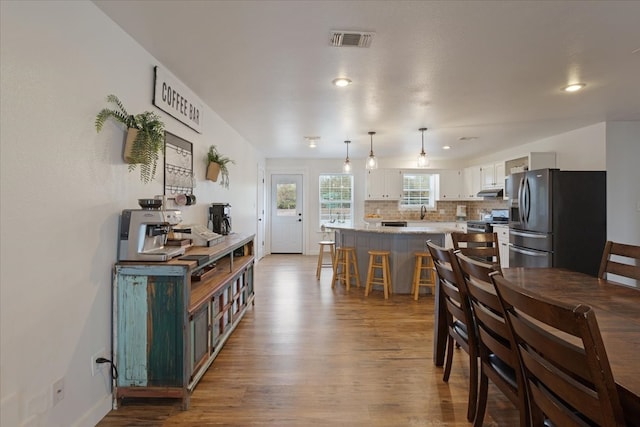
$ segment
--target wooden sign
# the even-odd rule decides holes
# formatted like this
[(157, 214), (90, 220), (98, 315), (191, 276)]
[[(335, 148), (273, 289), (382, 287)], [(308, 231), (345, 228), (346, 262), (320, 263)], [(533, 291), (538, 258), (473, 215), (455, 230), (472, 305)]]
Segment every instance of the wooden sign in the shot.
[(155, 86), (153, 104), (199, 133), (202, 133), (202, 121), (203, 105), (197, 96), (193, 93), (174, 76), (167, 71), (157, 66), (155, 68)]

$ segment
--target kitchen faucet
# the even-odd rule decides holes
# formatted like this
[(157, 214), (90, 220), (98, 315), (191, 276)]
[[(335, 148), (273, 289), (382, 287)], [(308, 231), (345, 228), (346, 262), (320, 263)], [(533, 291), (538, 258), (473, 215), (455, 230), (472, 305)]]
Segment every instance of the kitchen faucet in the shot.
[(420, 215), (420, 219), (423, 220), (425, 218), (426, 214), (426, 210), (427, 210), (425, 206), (423, 205), (421, 206)]

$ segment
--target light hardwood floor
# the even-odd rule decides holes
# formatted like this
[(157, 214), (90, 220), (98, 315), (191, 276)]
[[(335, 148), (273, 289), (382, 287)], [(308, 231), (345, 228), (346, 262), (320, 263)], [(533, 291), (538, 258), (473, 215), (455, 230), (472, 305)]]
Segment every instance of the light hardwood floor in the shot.
[[(408, 295), (394, 295), (384, 301), (381, 289), (376, 289), (365, 299), (363, 288), (352, 287), (348, 294), (342, 287), (331, 288), (331, 268), (323, 268), (321, 280), (317, 282), (315, 275), (317, 256), (269, 255), (256, 264), (255, 280), (256, 296), (255, 302), (192, 394), (190, 410), (181, 412), (178, 402), (170, 400), (125, 400), (118, 409), (110, 412), (98, 425), (102, 427), (117, 426), (358, 426), (471, 426), (466, 420), (468, 381), (468, 357), (463, 350), (456, 351), (451, 377), (448, 383), (442, 382), (442, 368), (434, 367), (432, 359), (434, 297), (422, 295), (417, 302)], [(516, 426), (518, 418), (516, 410), (498, 390), (490, 384), (486, 426)]]

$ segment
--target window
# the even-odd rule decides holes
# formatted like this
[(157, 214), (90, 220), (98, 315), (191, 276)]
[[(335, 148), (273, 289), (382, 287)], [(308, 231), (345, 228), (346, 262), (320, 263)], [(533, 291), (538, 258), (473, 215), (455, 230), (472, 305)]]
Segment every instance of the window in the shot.
[(348, 226), (353, 226), (353, 176), (349, 174), (321, 174), (319, 178), (319, 221), (321, 226), (327, 224), (338, 224)]
[(400, 203), (400, 207), (410, 209), (414, 207), (419, 207), (423, 205), (428, 208), (435, 209), (435, 174), (409, 173), (403, 173), (403, 197)]

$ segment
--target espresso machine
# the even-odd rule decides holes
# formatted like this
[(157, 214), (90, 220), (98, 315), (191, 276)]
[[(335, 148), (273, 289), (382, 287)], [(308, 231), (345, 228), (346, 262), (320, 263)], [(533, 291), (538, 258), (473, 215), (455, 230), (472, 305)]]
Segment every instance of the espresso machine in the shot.
[(227, 203), (213, 203), (209, 208), (209, 223), (208, 225), (213, 232), (223, 235), (227, 235), (231, 233), (231, 224), (230, 209), (231, 205)]
[(182, 220), (181, 212), (177, 210), (149, 209), (127, 209), (122, 211), (119, 242), (119, 261), (166, 261), (176, 256), (184, 254), (185, 248), (166, 245), (169, 232), (173, 226), (178, 225)]

